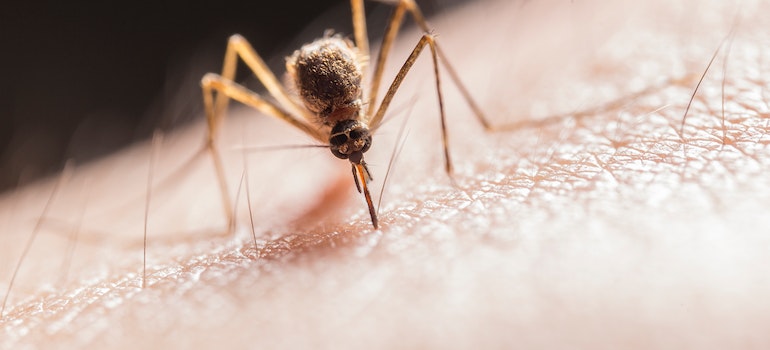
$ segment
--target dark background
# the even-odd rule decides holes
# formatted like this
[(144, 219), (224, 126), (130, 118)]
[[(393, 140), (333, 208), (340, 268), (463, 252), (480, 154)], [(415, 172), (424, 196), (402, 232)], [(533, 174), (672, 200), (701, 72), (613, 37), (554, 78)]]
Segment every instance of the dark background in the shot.
[[(19, 1), (0, 6), (0, 66), (2, 70), (0, 89), (0, 191), (27, 183), (42, 176), (58, 171), (67, 158), (81, 163), (106, 154), (135, 141), (148, 138), (155, 129), (169, 130), (199, 117), (202, 110), (199, 79), (206, 72), (220, 70), (227, 37), (235, 32), (245, 36), (279, 76), (283, 73), (283, 58), (305, 41), (321, 35), (326, 27), (347, 34), (351, 33), (349, 4), (346, 0), (280, 1), (161, 1), (148, 4), (133, 2), (76, 3), (59, 2), (41, 3)], [(366, 1), (371, 37), (377, 37), (382, 30), (391, 6)], [(462, 0), (418, 1), (427, 15)], [(248, 76), (247, 70), (239, 67), (240, 81)], [(315, 26), (307, 27), (316, 19)]]

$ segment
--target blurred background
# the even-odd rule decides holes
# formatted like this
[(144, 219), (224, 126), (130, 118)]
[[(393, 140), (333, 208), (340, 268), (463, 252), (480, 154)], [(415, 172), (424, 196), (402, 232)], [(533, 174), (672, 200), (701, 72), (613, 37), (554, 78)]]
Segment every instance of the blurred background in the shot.
[[(279, 76), (284, 72), (284, 58), (302, 43), (320, 35), (327, 27), (346, 34), (351, 34), (349, 2), (344, 0), (280, 1), (251, 0), (247, 1), (220, 0), (215, 2), (181, 1), (157, 1), (147, 5), (133, 2), (97, 2), (89, 3), (53, 2), (15, 2), (3, 5), (0, 14), (0, 65), (2, 72), (0, 87), (0, 192), (59, 171), (67, 158), (81, 164), (117, 150), (133, 142), (148, 138), (156, 128), (167, 131), (201, 117), (202, 110), (199, 78), (208, 71), (219, 72), (228, 36), (237, 32), (245, 36)], [(392, 7), (381, 3), (366, 2), (370, 37), (378, 37), (384, 29), (385, 21)], [(418, 0), (427, 16), (466, 0)], [(248, 71), (240, 65), (239, 80), (247, 79)], [(260, 88), (251, 81), (250, 86)]]

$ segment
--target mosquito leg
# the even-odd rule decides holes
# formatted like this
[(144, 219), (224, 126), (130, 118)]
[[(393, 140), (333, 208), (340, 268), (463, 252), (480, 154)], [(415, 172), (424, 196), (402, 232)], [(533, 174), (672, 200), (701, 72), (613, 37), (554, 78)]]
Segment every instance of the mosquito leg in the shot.
[[(219, 101), (226, 101), (231, 98), (250, 106), (264, 113), (285, 121), (321, 142), (326, 143), (318, 129), (313, 127), (305, 121), (285, 111), (274, 104), (264, 99), (255, 93), (225, 77), (210, 73), (202, 78), (201, 83), (204, 103), (209, 129), (209, 134), (206, 145), (212, 156), (222, 196), (223, 208), (229, 223), (233, 222), (233, 212), (222, 160), (214, 142), (216, 133), (223, 115), (216, 111), (224, 112), (224, 105)], [(233, 228), (232, 224), (228, 225), (231, 232)], [(217, 94), (216, 102), (214, 98), (215, 90)], [(226, 71), (229, 66), (225, 63)]]
[[(384, 67), (385, 61), (395, 38), (402, 23), (405, 11), (409, 12), (422, 31), (429, 34), (431, 30), (419, 7), (413, 0), (400, 0), (388, 24), (376, 63), (370, 95), (370, 103), (369, 116), (371, 114)], [(487, 131), (493, 131), (497, 129), (490, 123), (477, 103), (472, 97), (469, 91), (460, 79), (456, 71), (449, 61), (438, 43), (434, 42), (433, 46), (453, 82), (458, 88), (464, 99), (471, 109), (478, 120)]]
[[(208, 128), (205, 146), (211, 153), (220, 188), (222, 193), (223, 209), (228, 220), (229, 231), (233, 231), (233, 211), (228, 187), (221, 158), (215, 144), (219, 128), (225, 115), (229, 100), (233, 98), (251, 106), (263, 106), (256, 108), (263, 111), (268, 110), (274, 111), (267, 113), (296, 124), (301, 123), (305, 132), (307, 124), (300, 121), (296, 118), (259, 98), (256, 94), (232, 82), (235, 78), (238, 59), (240, 57), (280, 105), (293, 112), (306, 118), (310, 117), (307, 111), (296, 104), (288, 95), (285, 89), (245, 38), (236, 34), (229, 38), (224, 60), (221, 76), (209, 74), (203, 77), (201, 82), (204, 98)], [(318, 133), (314, 131), (313, 136)]]
[[(480, 123), (488, 131), (493, 131), (497, 129), (491, 124), (479, 106), (475, 101), (466, 87), (462, 82), (453, 66), (449, 61), (446, 55), (438, 44), (437, 42), (434, 46), (443, 64), (449, 74), (450, 78), (457, 87), (466, 102), (472, 110)], [(428, 24), (419, 7), (413, 0), (401, 0), (401, 2), (407, 4), (407, 8), (415, 21), (422, 30), (426, 33), (432, 31)]]
[(204, 99), (204, 104), (208, 118), (213, 120), (213, 100), (212, 96), (214, 91), (254, 108), (265, 114), (269, 115), (286, 122), (292, 126), (302, 131), (309, 136), (325, 144), (328, 142), (321, 131), (306, 121), (284, 110), (273, 103), (264, 99), (258, 94), (237, 83), (216, 74), (208, 73), (202, 78), (201, 83)]
[[(306, 110), (300, 107), (291, 99), (283, 86), (276, 77), (269, 69), (262, 58), (260, 57), (246, 39), (236, 33), (229, 38), (224, 60), (221, 76), (225, 79), (230, 81), (234, 81), (236, 73), (237, 64), (239, 56), (250, 69), (273, 97), (277, 100), (280, 105), (301, 116), (308, 117)], [(217, 94), (215, 104), (214, 113), (209, 118), (209, 134), (208, 139), (209, 143), (213, 142), (220, 123), (224, 117), (230, 96), (226, 94)]]
[(214, 167), (218, 181), (220, 192), (222, 199), (223, 210), (228, 222), (228, 233), (232, 233), (235, 228), (235, 217), (233, 207), (232, 207), (230, 195), (223, 164), (219, 151), (212, 143), (208, 148)]
[[(354, 34), (356, 46), (361, 53), (368, 55), (369, 53), (369, 45), (366, 21), (364, 7), (364, 0), (351, 0), (352, 21), (354, 30)], [(365, 72), (365, 67), (363, 69)]]
[(432, 56), (437, 93), (439, 102), (442, 138), (445, 161), (445, 170), (451, 177), (452, 169), (452, 165), (450, 155), (448, 151), (448, 138), (443, 97), (441, 90), (441, 83), (438, 65), (438, 57), (434, 37), (429, 34), (424, 34), (413, 50), (399, 71), (383, 99), (376, 113), (370, 121), (370, 129), (374, 132), (379, 126), (396, 92), (416, 60), (427, 44), (430, 48), (431, 56)]
[(403, 20), (406, 9), (407, 2), (401, 1), (397, 6), (388, 22), (375, 64), (368, 99), (367, 116), (371, 116), (374, 111), (378, 91), (382, 80), (382, 76), (386, 60), (397, 35)]
[(456, 71), (449, 61), (446, 56), (438, 45), (436, 45), (436, 49), (441, 60), (451, 79), (457, 87), (466, 102), (473, 112), (479, 122), (484, 128), (487, 131), (495, 131), (498, 129), (491, 124), (481, 109), (459, 77)]

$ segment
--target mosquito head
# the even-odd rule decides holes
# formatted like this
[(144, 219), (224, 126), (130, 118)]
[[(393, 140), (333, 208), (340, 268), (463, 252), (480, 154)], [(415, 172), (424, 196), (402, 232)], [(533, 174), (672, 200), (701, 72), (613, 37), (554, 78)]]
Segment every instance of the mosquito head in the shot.
[(330, 136), (329, 143), (331, 151), (335, 156), (341, 159), (349, 159), (352, 163), (357, 164), (361, 162), (364, 153), (370, 148), (372, 139), (369, 129), (365, 124), (357, 120), (344, 120), (335, 124), (331, 131)]

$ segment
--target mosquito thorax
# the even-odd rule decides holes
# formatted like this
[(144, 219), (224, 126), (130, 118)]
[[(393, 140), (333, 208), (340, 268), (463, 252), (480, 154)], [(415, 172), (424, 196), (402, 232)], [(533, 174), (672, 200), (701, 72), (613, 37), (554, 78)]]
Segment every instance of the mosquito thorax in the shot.
[(321, 123), (330, 126), (335, 126), (338, 122), (348, 119), (357, 119), (361, 112), (362, 80), (362, 57), (352, 42), (339, 35), (326, 35), (326, 36), (304, 45), (287, 58), (286, 64), (288, 75), (292, 79), (297, 92), (304, 105), (309, 111), (318, 116)]
[(360, 163), (364, 153), (370, 148), (372, 140), (371, 134), (369, 128), (362, 122), (358, 120), (349, 119), (338, 122), (332, 129), (330, 134), (329, 143), (331, 152), (337, 157), (341, 159), (348, 159), (355, 164)]

